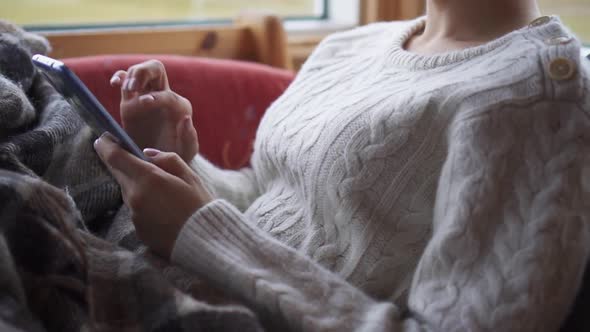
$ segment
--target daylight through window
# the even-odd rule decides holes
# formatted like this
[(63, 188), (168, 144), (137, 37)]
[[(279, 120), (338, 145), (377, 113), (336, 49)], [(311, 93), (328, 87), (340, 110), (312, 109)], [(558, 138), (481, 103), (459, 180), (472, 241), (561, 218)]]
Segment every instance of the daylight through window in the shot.
[(590, 0), (540, 0), (539, 2), (544, 15), (550, 15), (554, 14), (560, 16), (564, 23), (568, 26), (586, 43), (590, 43)]
[(236, 17), (240, 11), (248, 9), (262, 9), (286, 17), (320, 18), (325, 14), (324, 0), (10, 0), (0, 1), (0, 12), (3, 18), (18, 24), (28, 26), (72, 26), (95, 25), (136, 24), (145, 23), (149, 24), (167, 22), (198, 21), (229, 19)]

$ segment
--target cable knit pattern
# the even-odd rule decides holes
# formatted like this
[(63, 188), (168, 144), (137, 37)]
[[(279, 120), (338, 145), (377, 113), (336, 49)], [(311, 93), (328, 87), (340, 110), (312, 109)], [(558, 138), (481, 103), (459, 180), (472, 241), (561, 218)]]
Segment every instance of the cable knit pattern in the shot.
[[(258, 131), (251, 169), (236, 172), (218, 169), (199, 156), (191, 164), (218, 199), (197, 211), (181, 230), (171, 258), (195, 272), (209, 277), (249, 301), (265, 320), (299, 331), (556, 331), (572, 303), (590, 250), (590, 150), (590, 68), (580, 57), (580, 45), (554, 16), (547, 24), (522, 28), (485, 45), (435, 56), (423, 56), (404, 51), (404, 42), (424, 28), (424, 18), (409, 22), (379, 23), (331, 36), (321, 43), (288, 90), (265, 114)], [(551, 74), (556, 60), (565, 60), (575, 74), (563, 80)], [(551, 39), (563, 36), (572, 38), (556, 45)]]

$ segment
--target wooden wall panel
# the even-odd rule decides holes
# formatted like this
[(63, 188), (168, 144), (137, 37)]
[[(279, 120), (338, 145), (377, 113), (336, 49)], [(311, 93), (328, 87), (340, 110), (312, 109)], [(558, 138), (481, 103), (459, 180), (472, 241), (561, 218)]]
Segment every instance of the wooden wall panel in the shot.
[(249, 41), (243, 44), (253, 44), (256, 50), (259, 61), (272, 66), (288, 69), (292, 69), (292, 62), (288, 51), (287, 42), (287, 35), (280, 18), (270, 14), (264, 15), (254, 12), (245, 12), (235, 20), (235, 25), (245, 28), (250, 37)]
[(425, 0), (360, 0), (361, 9), (360, 16), (361, 14), (360, 20), (361, 24), (366, 24), (381, 21), (401, 20), (412, 19), (425, 13)]
[(417, 0), (411, 1), (406, 0), (400, 1), (399, 8), (398, 19), (404, 19), (402, 20), (412, 19), (416, 17), (421, 16), (425, 14), (425, 0)]
[(170, 54), (190, 56), (196, 56), (253, 61), (285, 69), (292, 69), (292, 63), (288, 53), (286, 34), (281, 21), (278, 17), (266, 14), (249, 13), (237, 18), (234, 24), (203, 26), (131, 29), (106, 31), (102, 30), (53, 32), (44, 33), (54, 48), (50, 55), (56, 58), (76, 57), (92, 55), (113, 54)]
[[(180, 28), (165, 28), (80, 32), (46, 33), (54, 49), (52, 56), (59, 58), (90, 55), (134, 53), (157, 54), (174, 54), (254, 61), (286, 69), (297, 68), (301, 65), (326, 33), (307, 34), (303, 36), (287, 36), (280, 19), (267, 13), (246, 13), (237, 18), (234, 24), (215, 26), (203, 26)], [(365, 24), (380, 21), (410, 19), (423, 14), (425, 9), (425, 0), (360, 0), (360, 23)]]
[(386, 21), (395, 19), (398, 12), (399, 0), (361, 0), (361, 18), (360, 20), (361, 24), (366, 24), (381, 21)]
[[(366, 24), (381, 21), (400, 20), (411, 19), (419, 16), (425, 14), (425, 0), (359, 0), (360, 4), (359, 23)], [(293, 61), (294, 68), (298, 69), (317, 45), (327, 34), (315, 33), (317, 34), (309, 34), (301, 36), (289, 36), (288, 48)]]
[(226, 58), (245, 58), (254, 57), (254, 46), (251, 42), (244, 43), (247, 34), (246, 29), (234, 27), (221, 27), (208, 29), (150, 29), (101, 32), (97, 31), (73, 33), (45, 34), (53, 48), (51, 56), (58, 58), (83, 56), (88, 55), (115, 54), (126, 54), (131, 53), (193, 55)]

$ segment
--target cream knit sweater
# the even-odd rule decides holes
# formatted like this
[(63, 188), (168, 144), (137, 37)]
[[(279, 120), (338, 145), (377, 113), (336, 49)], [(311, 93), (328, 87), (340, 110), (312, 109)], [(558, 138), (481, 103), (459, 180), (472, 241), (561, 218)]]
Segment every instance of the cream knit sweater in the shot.
[(197, 211), (180, 231), (171, 259), (247, 300), (266, 323), (299, 331), (550, 331), (557, 330), (574, 299), (590, 250), (590, 65), (580, 57), (580, 45), (555, 17), (521, 29), (488, 44), (437, 56), (422, 56), (404, 51), (404, 42), (424, 28), (424, 18), (413, 21), (377, 24), (334, 35), (322, 42), (285, 94), (265, 114), (257, 134), (251, 169), (236, 171), (220, 170), (199, 156), (191, 164), (218, 199)]

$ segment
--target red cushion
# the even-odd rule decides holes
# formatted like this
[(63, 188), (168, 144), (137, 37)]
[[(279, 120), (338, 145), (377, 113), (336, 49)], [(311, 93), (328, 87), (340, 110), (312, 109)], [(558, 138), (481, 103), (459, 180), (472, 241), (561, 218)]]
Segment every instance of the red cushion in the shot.
[(258, 64), (236, 61), (165, 55), (113, 55), (63, 59), (65, 63), (73, 70), (118, 121), (120, 121), (119, 108), (120, 95), (119, 90), (111, 87), (109, 81), (114, 72), (149, 59), (158, 59), (163, 62), (168, 72), (171, 88), (181, 95), (189, 99), (192, 104), (194, 115), (194, 123), (199, 135), (201, 152), (210, 160), (221, 167), (235, 169), (247, 165), (251, 153), (252, 143), (260, 118), (272, 102), (281, 95), (293, 79), (294, 73)]

